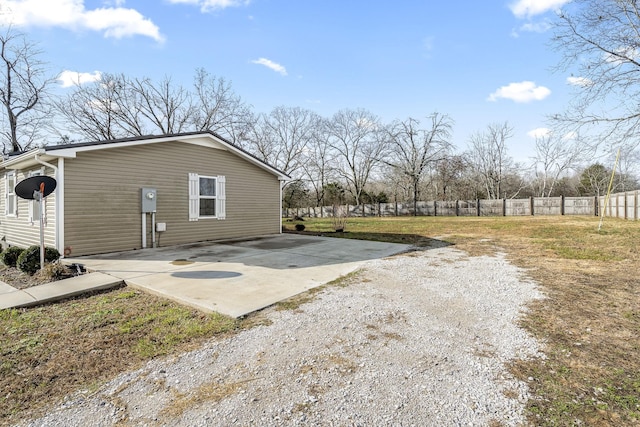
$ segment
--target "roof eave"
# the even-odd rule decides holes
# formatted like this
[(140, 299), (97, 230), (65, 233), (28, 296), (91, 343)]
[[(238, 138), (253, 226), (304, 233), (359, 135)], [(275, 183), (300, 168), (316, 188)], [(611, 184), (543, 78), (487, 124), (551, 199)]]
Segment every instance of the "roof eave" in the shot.
[[(21, 169), (35, 165), (40, 163), (36, 159), (36, 155), (45, 155), (46, 151), (42, 148), (35, 148), (10, 158), (6, 158), (0, 163), (0, 167), (4, 169)], [(51, 157), (54, 158), (55, 156)]]
[(288, 175), (266, 163), (214, 133), (207, 131), (190, 133), (152, 137), (128, 138), (121, 141), (110, 142), (106, 141), (97, 143), (77, 144), (71, 144), (67, 146), (59, 146), (45, 147), (46, 153), (54, 157), (62, 157), (71, 158), (76, 157), (77, 152), (99, 150), (111, 148), (125, 147), (135, 145), (150, 144), (171, 141), (181, 141), (189, 144), (193, 140), (204, 137), (209, 138), (212, 142), (221, 146), (258, 167), (274, 175), (281, 181), (286, 181), (292, 179)]

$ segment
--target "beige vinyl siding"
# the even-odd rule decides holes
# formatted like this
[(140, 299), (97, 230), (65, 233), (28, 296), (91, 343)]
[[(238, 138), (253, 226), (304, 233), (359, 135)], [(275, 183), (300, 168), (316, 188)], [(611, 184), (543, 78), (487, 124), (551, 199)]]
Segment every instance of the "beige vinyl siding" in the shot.
[[(2, 239), (3, 246), (11, 245), (25, 248), (32, 245), (40, 245), (40, 230), (38, 220), (31, 222), (29, 216), (29, 201), (16, 196), (17, 207), (16, 216), (5, 215), (6, 193), (6, 174), (7, 170), (2, 170), (0, 180), (0, 191), (2, 191), (2, 197), (0, 197), (0, 239)], [(55, 247), (55, 212), (56, 196), (55, 192), (45, 198), (46, 220), (44, 230), (45, 246)], [(29, 176), (29, 172), (34, 171), (40, 171), (42, 167), (40, 164), (23, 170), (16, 170), (16, 183), (20, 182)], [(50, 168), (45, 167), (44, 174), (55, 178), (55, 172)]]
[[(137, 249), (142, 247), (141, 204), (141, 187), (157, 188), (157, 205), (156, 222), (167, 223), (167, 232), (156, 233), (159, 246), (280, 233), (279, 184), (277, 177), (229, 151), (181, 142), (158, 143), (84, 152), (79, 152), (76, 159), (65, 159), (65, 246), (70, 247), (72, 256)], [(204, 219), (189, 222), (189, 194), (188, 173), (210, 176), (222, 175), (226, 177), (226, 220)], [(147, 215), (147, 248), (152, 246), (150, 216)]]

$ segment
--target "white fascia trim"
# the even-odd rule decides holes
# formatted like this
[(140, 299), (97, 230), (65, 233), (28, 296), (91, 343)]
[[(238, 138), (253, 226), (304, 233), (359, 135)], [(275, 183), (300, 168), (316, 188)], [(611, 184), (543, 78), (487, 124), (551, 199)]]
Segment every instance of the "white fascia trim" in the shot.
[(137, 141), (130, 141), (114, 143), (109, 143), (78, 147), (74, 147), (51, 150), (47, 150), (47, 154), (52, 156), (68, 158), (77, 158), (77, 153), (82, 152), (94, 151), (113, 148), (117, 148), (133, 146), (142, 145), (158, 142), (162, 142), (157, 140), (139, 140)]
[(98, 143), (90, 145), (75, 147), (51, 149), (47, 150), (47, 154), (58, 157), (75, 158), (77, 153), (84, 152), (126, 147), (151, 144), (164, 142), (179, 141), (183, 141), (194, 138), (201, 138), (204, 136), (212, 136), (208, 134), (199, 134), (197, 135), (191, 135), (180, 137), (172, 136), (153, 138), (146, 138), (135, 140), (136, 139), (119, 142), (110, 142)]
[[(220, 139), (209, 133), (190, 135), (177, 138), (179, 140), (187, 143), (221, 149), (225, 149), (231, 152), (270, 173), (277, 176), (280, 181), (289, 179), (291, 178), (276, 169), (257, 159), (240, 149)], [(203, 137), (208, 138), (210, 141), (202, 141)]]
[(2, 167), (6, 169), (19, 169), (22, 167), (17, 167), (15, 166), (26, 162), (29, 163), (35, 163), (33, 158), (37, 155), (41, 155), (45, 153), (45, 150), (41, 148), (36, 148), (13, 157), (5, 159), (0, 165)]
[(227, 149), (240, 157), (278, 177), (279, 180), (289, 180), (290, 178), (286, 175), (265, 163), (249, 155), (243, 151), (233, 146), (227, 144), (222, 141), (218, 141), (227, 147)]

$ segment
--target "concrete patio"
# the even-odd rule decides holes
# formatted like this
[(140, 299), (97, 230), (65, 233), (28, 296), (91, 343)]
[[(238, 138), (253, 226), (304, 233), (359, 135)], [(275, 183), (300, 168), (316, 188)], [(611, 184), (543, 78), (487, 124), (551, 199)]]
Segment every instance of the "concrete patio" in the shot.
[(216, 243), (203, 243), (172, 247), (140, 250), (68, 259), (64, 261), (84, 264), (91, 271), (97, 271), (122, 280), (127, 284), (208, 312), (215, 311), (235, 317), (242, 316), (338, 278), (355, 270), (368, 260), (386, 257), (410, 249), (410, 245), (287, 234), (282, 234), (255, 239)]

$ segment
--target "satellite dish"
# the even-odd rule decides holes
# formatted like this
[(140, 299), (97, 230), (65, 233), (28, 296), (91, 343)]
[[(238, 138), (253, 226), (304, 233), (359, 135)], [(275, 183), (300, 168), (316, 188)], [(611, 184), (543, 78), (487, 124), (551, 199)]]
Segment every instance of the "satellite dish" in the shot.
[(42, 192), (42, 197), (46, 197), (52, 193), (55, 190), (57, 183), (54, 178), (47, 176), (33, 176), (23, 180), (16, 185), (15, 192), (20, 198), (34, 200), (34, 192)]

